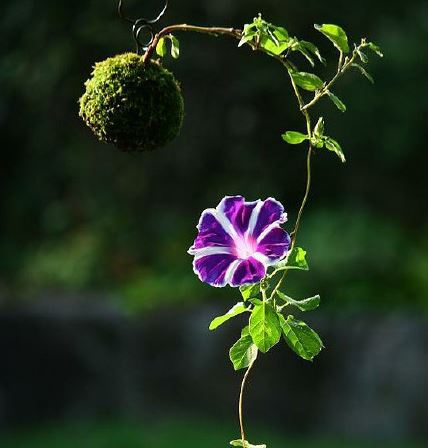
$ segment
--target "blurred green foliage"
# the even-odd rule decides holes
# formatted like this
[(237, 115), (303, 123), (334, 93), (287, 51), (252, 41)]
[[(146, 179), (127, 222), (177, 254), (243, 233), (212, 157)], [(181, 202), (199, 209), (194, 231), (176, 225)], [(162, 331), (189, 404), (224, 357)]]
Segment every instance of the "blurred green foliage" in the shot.
[[(0, 436), (0, 442), (4, 448), (73, 448), (77, 446), (84, 448), (143, 448), (170, 448), (171, 446), (179, 448), (196, 448), (202, 445), (207, 448), (229, 447), (228, 441), (234, 432), (232, 427), (206, 420), (192, 418), (186, 419), (181, 418), (174, 420), (152, 422), (148, 425), (146, 421), (138, 422), (113, 422), (107, 423), (55, 426)], [(415, 443), (388, 443), (384, 441), (380, 443), (363, 441), (359, 442), (329, 439), (313, 439), (309, 438), (299, 439), (284, 436), (277, 432), (270, 430), (255, 428), (252, 432), (261, 438), (268, 438), (271, 442), (268, 447), (273, 448), (286, 446), (290, 448), (341, 448), (345, 446), (349, 448), (423, 448)]]
[[(201, 284), (193, 274), (187, 250), (192, 242), (200, 211), (216, 204), (225, 194), (243, 194), (248, 200), (273, 196), (284, 202), (293, 222), (304, 187), (304, 154), (301, 148), (292, 148), (280, 141), (283, 131), (303, 127), (283, 71), (274, 61), (237, 46), (234, 41), (187, 34), (181, 36), (181, 59), (167, 63), (181, 82), (187, 109), (182, 134), (166, 148), (150, 154), (129, 155), (97, 142), (78, 117), (78, 100), (94, 63), (133, 47), (130, 29), (116, 16), (116, 3), (99, 0), (69, 2), (21, 0), (5, 4), (0, 20), (1, 45), (0, 72), (0, 126), (2, 141), (0, 224), (0, 301), (28, 299), (47, 289), (108, 291), (129, 308), (137, 309), (174, 302), (181, 303), (226, 295)], [(345, 115), (333, 109), (327, 100), (318, 106), (319, 114), (329, 118), (329, 131), (342, 143), (349, 163), (343, 166), (327, 154), (318, 154), (314, 162), (314, 188), (303, 222), (299, 244), (307, 250), (312, 277), (293, 276), (290, 286), (299, 298), (320, 291), (324, 306), (373, 306), (387, 309), (393, 306), (428, 307), (428, 249), (425, 174), (428, 154), (425, 149), (427, 105), (423, 92), (428, 64), (425, 47), (428, 36), (428, 6), (423, 0), (407, 3), (362, 0), (356, 9), (335, 0), (323, 2), (234, 1), (198, 1), (172, 2), (164, 23), (185, 22), (206, 25), (242, 26), (261, 10), (265, 18), (319, 44), (322, 53), (333, 51), (312, 27), (312, 23), (339, 23), (354, 39), (364, 35), (381, 45), (386, 57), (370, 67), (376, 81), (374, 88), (356, 74), (343, 80), (335, 91), (349, 107)], [(159, 3), (128, 1), (130, 15), (155, 16)], [(329, 66), (318, 73), (323, 76), (335, 69)]]

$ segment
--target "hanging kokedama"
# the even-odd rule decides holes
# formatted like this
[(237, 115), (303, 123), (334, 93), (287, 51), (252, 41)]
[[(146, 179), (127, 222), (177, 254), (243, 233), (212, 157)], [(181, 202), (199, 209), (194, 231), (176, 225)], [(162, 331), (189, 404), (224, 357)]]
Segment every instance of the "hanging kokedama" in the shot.
[[(368, 61), (367, 51), (383, 56), (380, 49), (373, 43), (364, 38), (351, 47), (346, 33), (340, 26), (332, 24), (315, 25), (315, 29), (328, 38), (337, 50), (334, 76), (325, 81), (315, 74), (299, 68), (303, 61), (314, 69), (316, 62), (327, 63), (313, 43), (290, 35), (284, 27), (271, 24), (259, 15), (241, 29), (214, 27), (202, 27), (184, 24), (171, 25), (154, 34), (153, 25), (165, 13), (166, 6), (156, 20), (139, 19), (134, 21), (122, 16), (120, 1), (119, 14), (133, 25), (133, 33), (137, 46), (137, 54), (123, 54), (96, 64), (92, 78), (86, 82), (86, 91), (80, 100), (80, 114), (98, 137), (104, 141), (113, 143), (123, 150), (132, 151), (150, 150), (164, 145), (178, 134), (183, 120), (183, 101), (179, 86), (173, 75), (158, 62), (151, 59), (155, 51), (162, 59), (166, 54), (168, 44), (173, 57), (178, 57), (178, 41), (174, 33), (181, 31), (228, 36), (238, 41), (238, 45), (263, 53), (279, 62), (286, 72), (297, 101), (298, 110), (304, 119), (304, 131), (288, 130), (281, 136), (285, 142), (293, 145), (306, 144), (306, 188), (291, 232), (285, 229), (287, 218), (283, 205), (275, 199), (248, 201), (241, 195), (226, 195), (217, 206), (204, 210), (197, 225), (197, 235), (189, 251), (193, 258), (193, 269), (201, 281), (215, 287), (235, 287), (240, 299), (229, 311), (213, 320), (208, 328), (213, 331), (232, 318), (246, 316), (240, 336), (228, 353), (235, 370), (246, 369), (241, 385), (238, 406), (240, 437), (229, 442), (232, 446), (244, 448), (265, 448), (265, 445), (253, 445), (246, 439), (243, 417), (243, 399), (245, 384), (251, 369), (260, 353), (266, 353), (283, 339), (290, 348), (304, 360), (312, 361), (324, 347), (319, 335), (303, 321), (294, 317), (291, 311), (306, 312), (315, 310), (320, 304), (319, 294), (299, 301), (290, 297), (285, 280), (289, 272), (309, 269), (305, 250), (296, 243), (303, 213), (311, 187), (312, 157), (315, 151), (330, 151), (345, 163), (345, 155), (339, 143), (327, 134), (324, 119), (314, 114), (313, 106), (326, 97), (339, 111), (346, 112), (346, 105), (331, 90), (346, 72), (356, 69), (369, 80), (374, 81), (365, 68)], [(152, 37), (146, 45), (140, 43), (141, 30), (149, 31)]]
[[(124, 17), (124, 19), (133, 23), (133, 32), (138, 52), (121, 54), (96, 63), (91, 78), (85, 82), (86, 91), (79, 100), (80, 108), (79, 114), (101, 142), (114, 143), (121, 151), (148, 151), (164, 146), (178, 135), (182, 125), (184, 113), (184, 105), (180, 86), (172, 73), (162, 66), (159, 61), (145, 60), (141, 52), (147, 50), (147, 46), (140, 43), (139, 37), (142, 30), (148, 28), (153, 37), (151, 25), (160, 19), (166, 7), (154, 22), (141, 19), (134, 21)], [(121, 3), (118, 10), (121, 14)]]
[(142, 56), (134, 53), (125, 53), (105, 60), (96, 64), (91, 78), (85, 83), (86, 91), (80, 99), (80, 115), (98, 138), (105, 142), (114, 144), (122, 151), (143, 151), (152, 150), (165, 145), (176, 137), (181, 128), (184, 110), (183, 99), (179, 85), (172, 73), (163, 67), (159, 62), (151, 60), (145, 63)]

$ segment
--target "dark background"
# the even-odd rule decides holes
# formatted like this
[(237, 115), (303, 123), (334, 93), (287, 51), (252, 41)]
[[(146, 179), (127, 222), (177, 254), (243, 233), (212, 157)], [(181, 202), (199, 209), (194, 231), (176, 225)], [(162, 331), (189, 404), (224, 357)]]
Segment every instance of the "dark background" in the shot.
[[(0, 17), (0, 129), (2, 154), (0, 170), (0, 443), (7, 448), (49, 446), (123, 447), (220, 446), (238, 435), (235, 412), (240, 375), (233, 373), (226, 352), (238, 335), (240, 321), (210, 335), (206, 326), (214, 315), (227, 309), (237, 298), (233, 289), (215, 290), (197, 281), (186, 251), (193, 240), (198, 216), (204, 208), (215, 206), (224, 195), (241, 194), (250, 200), (272, 196), (284, 202), (292, 224), (304, 191), (305, 147), (285, 145), (279, 136), (285, 131), (305, 129), (285, 73), (277, 61), (238, 46), (227, 37), (180, 34), (181, 56), (178, 61), (167, 59), (165, 63), (181, 82), (187, 111), (181, 135), (169, 146), (150, 153), (130, 155), (98, 142), (79, 118), (77, 102), (95, 61), (134, 48), (129, 27), (117, 17), (115, 1), (18, 0), (4, 3)], [(426, 197), (427, 133), (426, 76), (427, 70), (428, 4), (421, 0), (406, 3), (355, 1), (172, 1), (162, 24), (181, 23), (240, 27), (260, 11), (267, 20), (287, 28), (290, 34), (316, 42), (332, 65), (316, 68), (321, 76), (332, 76), (336, 52), (311, 25), (315, 23), (340, 23), (355, 42), (365, 35), (380, 45), (386, 55), (382, 61), (373, 55), (369, 68), (377, 83), (373, 86), (355, 71), (342, 79), (334, 90), (349, 107), (343, 115), (324, 99), (313, 112), (325, 116), (327, 133), (341, 142), (349, 162), (344, 165), (332, 154), (320, 150), (314, 160), (313, 187), (298, 243), (307, 250), (311, 271), (290, 276), (287, 290), (298, 297), (321, 293), (323, 307), (308, 320), (318, 329), (328, 347), (313, 364), (304, 363), (283, 347), (260, 359), (248, 391), (248, 420), (255, 443), (264, 437), (269, 446), (410, 446), (427, 445), (428, 244)], [(125, 1), (130, 16), (155, 16), (161, 5), (154, 1), (140, 2)], [(308, 64), (296, 55), (300, 68), (310, 71)]]

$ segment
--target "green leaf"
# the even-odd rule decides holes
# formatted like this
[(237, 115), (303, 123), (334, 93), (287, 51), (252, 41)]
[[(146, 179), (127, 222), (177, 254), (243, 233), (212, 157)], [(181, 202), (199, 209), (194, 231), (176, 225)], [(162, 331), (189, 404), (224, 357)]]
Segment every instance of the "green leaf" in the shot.
[(300, 247), (294, 247), (292, 251), (290, 252), (286, 258), (274, 266), (274, 272), (286, 269), (290, 269), (309, 270), (309, 268), (306, 259), (306, 251)]
[(164, 57), (166, 55), (167, 51), (167, 46), (165, 38), (161, 38), (158, 42), (156, 46), (156, 52), (160, 57)]
[(261, 352), (265, 353), (279, 341), (281, 334), (281, 329), (277, 314), (269, 303), (263, 302), (261, 305), (255, 306), (252, 312), (249, 323), (249, 330), (253, 341)]
[(372, 76), (366, 71), (364, 67), (359, 64), (355, 63), (352, 63), (351, 66), (357, 68), (361, 73), (364, 76), (373, 84), (374, 82), (374, 80)]
[(328, 96), (335, 105), (341, 112), (345, 112), (346, 110), (347, 109), (345, 104), (334, 94), (330, 91), (326, 91)]
[(305, 57), (312, 67), (316, 66), (315, 65), (315, 63), (310, 52), (308, 51), (306, 47), (299, 42), (295, 48), (293, 48), (294, 51), (298, 51)]
[(214, 330), (227, 321), (232, 318), (249, 310), (248, 309), (243, 302), (238, 302), (240, 303), (235, 304), (227, 313), (221, 316), (217, 317), (211, 322), (209, 326), (209, 330)]
[(238, 370), (246, 368), (257, 359), (258, 350), (252, 339), (247, 325), (242, 331), (241, 337), (231, 348), (229, 352), (229, 356), (235, 370)]
[(313, 91), (317, 90), (323, 87), (323, 81), (316, 75), (311, 73), (301, 72), (292, 72), (291, 75), (295, 83), (304, 90)]
[(288, 33), (286, 29), (281, 27), (277, 27), (267, 23), (266, 34), (261, 36), (260, 44), (262, 48), (275, 55), (279, 55), (283, 53), (290, 45), (289, 40)]
[(362, 63), (363, 62), (365, 65), (368, 61), (368, 58), (366, 54), (364, 52), (357, 48), (356, 51)]
[(380, 57), (384, 57), (384, 56), (379, 46), (378, 46), (372, 42), (368, 42), (367, 47), (376, 54)]
[(180, 46), (179, 41), (175, 36), (171, 35), (170, 34), (171, 44), (171, 55), (174, 59), (178, 59), (180, 54)]
[(255, 298), (260, 292), (260, 283), (256, 283), (258, 284), (240, 286), (239, 289), (244, 300), (245, 301), (250, 300), (248, 299)]
[(240, 47), (246, 43), (252, 40), (257, 34), (256, 30), (251, 32), (246, 33), (248, 34), (243, 34), (242, 38), (241, 39), (238, 44), (238, 47)]
[(316, 138), (319, 139), (324, 135), (324, 121), (323, 117), (320, 117), (315, 125), (313, 133)]
[(266, 448), (266, 444), (254, 445), (245, 440), (243, 445), (242, 439), (238, 439), (236, 440), (232, 440), (230, 443), (230, 445), (235, 447), (250, 448)]
[(342, 162), (343, 163), (347, 162), (343, 152), (343, 151), (339, 143), (335, 140), (330, 137), (324, 137), (324, 142), (327, 149), (336, 153)]
[(316, 30), (317, 30), (326, 36), (336, 47), (340, 51), (346, 54), (349, 53), (349, 49), (348, 40), (347, 36), (344, 30), (340, 27), (336, 25), (332, 24), (327, 24), (319, 25), (315, 24), (314, 26)]
[(282, 135), (283, 140), (290, 144), (299, 144), (306, 140), (308, 140), (308, 136), (302, 133), (295, 131), (288, 131)]
[(314, 310), (319, 307), (320, 301), (320, 296), (318, 295), (306, 299), (300, 300), (295, 300), (290, 297), (279, 291), (277, 291), (277, 295), (288, 304), (292, 305), (298, 308), (299, 310), (304, 311), (310, 311)]
[(279, 318), (284, 338), (292, 350), (301, 357), (306, 360), (312, 361), (315, 356), (321, 351), (324, 346), (318, 334), (305, 323), (296, 319), (290, 314), (286, 320), (283, 315), (279, 315)]
[(308, 41), (302, 40), (298, 42), (302, 45), (302, 46), (308, 50), (317, 57), (319, 61), (323, 64), (327, 63), (326, 62), (324, 58), (322, 56), (317, 46), (310, 42)]

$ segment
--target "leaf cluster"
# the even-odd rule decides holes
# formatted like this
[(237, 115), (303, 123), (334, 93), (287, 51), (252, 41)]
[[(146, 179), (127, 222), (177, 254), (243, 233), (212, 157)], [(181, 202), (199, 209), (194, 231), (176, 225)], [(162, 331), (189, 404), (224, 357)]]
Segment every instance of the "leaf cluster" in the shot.
[(306, 258), (306, 251), (299, 247), (295, 247), (289, 253), (285, 259), (276, 264), (262, 282), (257, 284), (241, 286), (240, 291), (242, 300), (236, 304), (226, 313), (213, 319), (209, 327), (210, 330), (214, 330), (229, 320), (244, 313), (248, 314), (248, 324), (242, 329), (240, 337), (230, 350), (229, 355), (235, 370), (247, 368), (255, 361), (259, 352), (266, 353), (279, 342), (282, 337), (290, 348), (303, 359), (311, 361), (323, 349), (323, 344), (317, 333), (301, 320), (297, 319), (291, 314), (286, 313), (289, 307), (305, 312), (314, 310), (320, 305), (320, 296), (318, 295), (301, 300), (293, 299), (272, 285), (276, 274), (281, 273), (286, 270), (309, 270)]
[[(259, 15), (249, 24), (245, 24), (239, 45), (249, 44), (253, 49), (261, 50), (274, 57), (280, 59), (288, 71), (294, 88), (297, 93), (301, 110), (306, 112), (324, 96), (328, 97), (340, 112), (345, 112), (347, 108), (344, 102), (332, 92), (331, 88), (335, 83), (347, 70), (352, 68), (356, 69), (372, 83), (373, 79), (365, 67), (369, 59), (364, 50), (368, 50), (383, 58), (382, 52), (377, 45), (363, 38), (358, 45), (354, 44), (351, 52), (348, 37), (344, 29), (337, 25), (331, 24), (314, 25), (315, 29), (325, 36), (338, 51), (337, 72), (331, 80), (325, 81), (316, 74), (299, 69), (294, 61), (289, 58), (292, 52), (299, 52), (314, 68), (317, 61), (326, 64), (326, 60), (320, 53), (318, 47), (313, 43), (290, 36), (287, 30), (283, 27), (279, 27), (267, 22)], [(324, 148), (335, 153), (341, 161), (345, 163), (345, 156), (339, 143), (331, 137), (324, 135), (321, 129), (324, 125), (324, 120), (319, 118), (317, 125), (312, 132), (303, 133), (296, 131), (287, 131), (282, 136), (284, 141), (290, 144), (299, 144), (307, 140), (310, 142), (311, 146), (319, 149)], [(311, 92), (315, 95), (307, 104), (303, 103), (302, 92)]]

